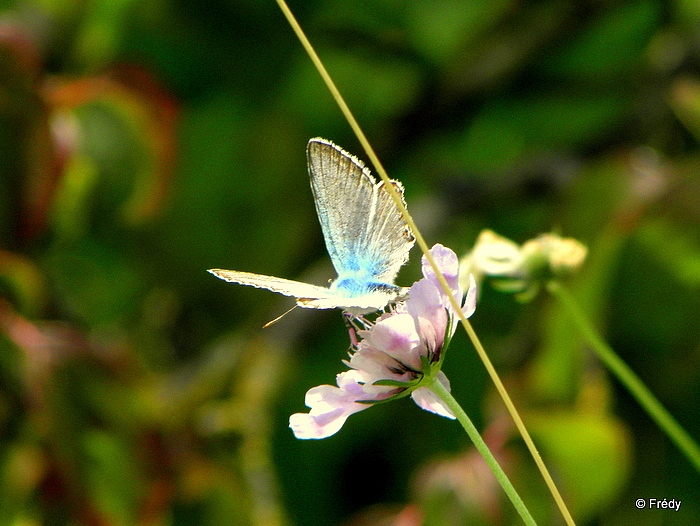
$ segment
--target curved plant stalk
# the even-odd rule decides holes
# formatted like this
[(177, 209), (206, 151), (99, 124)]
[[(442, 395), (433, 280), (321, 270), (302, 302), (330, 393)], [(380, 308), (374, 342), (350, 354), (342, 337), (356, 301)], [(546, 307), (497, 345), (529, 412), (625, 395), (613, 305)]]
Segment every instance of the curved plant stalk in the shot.
[(487, 445), (468, 416), (451, 394), (439, 381), (434, 379), (428, 386), (450, 409), (454, 414), (474, 444), (477, 450), (480, 454), (513, 504), (525, 524), (532, 525), (536, 524), (532, 516), (505, 473), (489, 449)]
[[(280, 8), (308, 54), (356, 136), (363, 147), (370, 161), (375, 168), (377, 173), (386, 184), (387, 189), (394, 200), (404, 219), (411, 229), (421, 250), (433, 269), (441, 285), (451, 299), (452, 305), (457, 313), (462, 313), (456, 299), (452, 295), (446, 281), (429, 252), (429, 248), (392, 184), (389, 184), (390, 179), (369, 142), (315, 51), (288, 7), (284, 0), (276, 0)], [(460, 314), (460, 320), (475, 347), (491, 378), (506, 406), (541, 473), (566, 522), (570, 526), (575, 524), (554, 482), (504, 386), (471, 325), (465, 317)]]
[(608, 369), (639, 403), (659, 427), (680, 450), (699, 472), (700, 470), (700, 447), (678, 422), (672, 416), (632, 370), (614, 351), (597, 332), (588, 318), (565, 287), (560, 282), (552, 280), (548, 282), (546, 288), (553, 297), (557, 299), (589, 344), (591, 348)]

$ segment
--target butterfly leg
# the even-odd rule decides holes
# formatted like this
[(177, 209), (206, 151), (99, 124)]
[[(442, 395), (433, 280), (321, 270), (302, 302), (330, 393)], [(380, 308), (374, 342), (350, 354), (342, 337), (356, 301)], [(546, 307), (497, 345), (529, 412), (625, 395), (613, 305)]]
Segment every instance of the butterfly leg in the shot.
[(347, 312), (343, 312), (343, 319), (348, 330), (350, 340), (352, 348), (357, 348), (358, 342), (357, 336), (357, 332), (358, 328), (355, 322), (355, 317)]
[(373, 325), (373, 323), (365, 318), (361, 314), (360, 316), (346, 312), (343, 312), (343, 318), (348, 330), (352, 347), (356, 348), (358, 344), (357, 333), (360, 330), (369, 330)]

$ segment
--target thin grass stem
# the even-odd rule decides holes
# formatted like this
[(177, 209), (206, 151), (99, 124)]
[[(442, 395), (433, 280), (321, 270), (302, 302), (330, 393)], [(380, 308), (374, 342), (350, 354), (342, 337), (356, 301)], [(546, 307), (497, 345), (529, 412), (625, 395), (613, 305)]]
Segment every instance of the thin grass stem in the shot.
[(574, 522), (553, 480), (533, 442), (504, 386), (472, 327), (461, 311), (461, 307), (453, 296), (450, 288), (430, 252), (426, 242), (403, 203), (401, 198), (392, 184), (389, 184), (390, 179), (369, 142), (326, 69), (284, 0), (276, 0), (279, 6), (316, 68), (362, 146), (380, 178), (386, 183), (386, 187), (404, 219), (413, 232), (417, 243), (433, 270), (441, 286), (449, 298), (454, 309), (458, 314), (462, 324), (474, 345), (491, 379), (504, 402), (519, 431), (568, 526), (574, 526)]
[(530, 525), (536, 524), (532, 516), (512, 484), (472, 422), (460, 405), (447, 389), (435, 378), (431, 383), (426, 386), (436, 394), (454, 414), (474, 444), (475, 447), (482, 457), (513, 504), (525, 524)]

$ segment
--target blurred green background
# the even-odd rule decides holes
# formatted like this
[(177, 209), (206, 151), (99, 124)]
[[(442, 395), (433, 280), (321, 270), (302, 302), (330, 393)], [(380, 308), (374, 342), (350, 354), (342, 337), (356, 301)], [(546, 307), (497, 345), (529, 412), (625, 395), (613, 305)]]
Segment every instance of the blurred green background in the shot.
[[(349, 345), (340, 313), (295, 310), (269, 329), (260, 328), (293, 304), (271, 293), (226, 284), (205, 272), (215, 266), (323, 283), (333, 277), (309, 190), (304, 148), (309, 138), (321, 135), (366, 158), (273, 0), (86, 0), (0, 1), (0, 525), (406, 525), (519, 524), (520, 520), (482, 465), (457, 423), (423, 412), (408, 400), (378, 406), (352, 417), (338, 435), (322, 441), (297, 441), (287, 427), (289, 414), (304, 411), (304, 392), (316, 385), (333, 382)], [(571, 288), (611, 344), (697, 441), (700, 434), (700, 4), (695, 0), (596, 0), (584, 1), (444, 0), (297, 0), (290, 4), (392, 177), (404, 182), (408, 205), (424, 235), (465, 255), (483, 227), (520, 242), (552, 229), (588, 245), (589, 259)], [(550, 298), (542, 295), (526, 306), (485, 286), (473, 321), (579, 525), (700, 524), (699, 474), (599, 364)], [(480, 429), (540, 524), (564, 523), (465, 336), (459, 331), (445, 365), (453, 391)], [(636, 498), (681, 499), (680, 511), (635, 509)], [(408, 285), (419, 276), (420, 253), (416, 248), (398, 283)]]

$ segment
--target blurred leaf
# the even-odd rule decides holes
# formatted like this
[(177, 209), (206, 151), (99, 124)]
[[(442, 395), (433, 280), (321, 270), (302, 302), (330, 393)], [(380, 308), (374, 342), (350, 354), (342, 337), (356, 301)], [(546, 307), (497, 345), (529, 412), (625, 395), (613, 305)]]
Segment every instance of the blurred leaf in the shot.
[[(548, 48), (554, 40), (558, 38), (562, 31), (562, 26), (573, 16), (571, 3), (554, 0), (543, 2), (516, 2), (503, 6), (502, 21), (482, 35), (464, 35), (466, 41), (462, 49), (451, 62), (447, 63), (440, 73), (442, 88), (448, 98), (461, 97), (489, 91), (496, 86), (510, 84), (510, 80), (531, 72), (530, 59), (544, 48)], [(503, 95), (496, 90), (496, 96)]]
[[(182, 160), (178, 168), (177, 183), (166, 219), (167, 226), (154, 241), (166, 254), (177, 255), (166, 259), (161, 270), (165, 275), (184, 282), (215, 285), (224, 294), (230, 294), (206, 273), (206, 269), (216, 267), (244, 269), (267, 274), (283, 275), (285, 267), (295, 262), (292, 255), (299, 251), (299, 240), (304, 241), (311, 215), (292, 213), (298, 209), (297, 200), (288, 197), (308, 190), (308, 178), (304, 171), (303, 143), (299, 145), (297, 160), (264, 159), (258, 162), (254, 137), (249, 137), (248, 130), (255, 126), (248, 120), (245, 105), (230, 92), (217, 94), (190, 107), (183, 115), (181, 130), (181, 148)], [(274, 257), (269, 257), (269, 249), (275, 245)], [(271, 142), (270, 147), (279, 153), (279, 149)]]
[(115, 322), (133, 314), (137, 307), (137, 299), (141, 293), (143, 281), (136, 268), (128, 263), (126, 257), (113, 249), (84, 239), (80, 244), (70, 247), (57, 246), (48, 253), (46, 261), (47, 271), (55, 291), (61, 297), (61, 307), (65, 309), (67, 314), (85, 322), (92, 326)]
[(120, 442), (118, 438), (111, 434), (95, 430), (85, 433), (82, 439), (82, 444), (85, 454), (84, 475), (88, 490), (98, 508), (104, 515), (106, 522), (116, 525), (124, 525), (135, 524), (139, 506), (139, 498), (143, 491), (143, 483), (138, 463), (132, 456), (132, 448), (130, 444)]
[[(175, 125), (179, 109), (170, 95), (151, 75), (139, 68), (124, 66), (113, 70), (109, 76), (99, 76), (71, 81), (55, 81), (47, 83), (45, 96), (53, 110), (51, 121), (55, 141), (63, 148), (69, 171), (72, 164), (86, 165), (92, 163), (97, 176), (93, 184), (96, 193), (90, 197), (93, 203), (91, 217), (104, 206), (104, 215), (111, 221), (118, 219), (132, 227), (156, 216), (162, 207), (171, 182), (175, 152)], [(78, 162), (73, 157), (83, 156)]]
[(75, 61), (88, 70), (112, 60), (117, 46), (120, 42), (121, 34), (128, 11), (135, 2), (134, 0), (116, 0), (111, 1), (99, 1), (90, 3), (84, 12), (76, 39), (75, 46)]
[(1, 460), (2, 470), (0, 474), (0, 524), (15, 524), (15, 520), (19, 518), (27, 508), (32, 496), (36, 491), (47, 470), (46, 459), (39, 448), (30, 444), (17, 443), (3, 451)]
[(682, 287), (694, 289), (700, 288), (700, 240), (697, 232), (684, 231), (666, 220), (652, 220), (644, 223), (635, 233), (635, 237), (648, 251), (651, 257), (663, 265), (664, 269), (672, 275)]
[(18, 310), (25, 315), (36, 316), (40, 314), (47, 300), (47, 295), (45, 279), (39, 268), (37, 268), (32, 260), (20, 255), (0, 250), (0, 297), (5, 296), (11, 299)]
[(568, 44), (554, 50), (550, 58), (544, 62), (544, 67), (550, 72), (569, 78), (579, 78), (619, 76), (638, 66), (643, 52), (660, 20), (662, 13), (662, 4), (657, 0), (627, 0), (602, 9), (586, 28), (573, 34)]
[(628, 110), (628, 103), (624, 98), (613, 94), (593, 97), (567, 93), (557, 94), (542, 94), (528, 98), (502, 99), (484, 107), (469, 125), (463, 138), (460, 164), (472, 171), (490, 171), (508, 169), (518, 162), (542, 153), (562, 148), (573, 149), (582, 147), (611, 133), (611, 128), (624, 117)]
[[(499, 512), (498, 505), (503, 490), (476, 450), (472, 447), (465, 453), (451, 457), (432, 460), (420, 469), (414, 476), (416, 488), (416, 499), (420, 504), (423, 516), (420, 524), (424, 526), (448, 526), (466, 524), (478, 526), (493, 524), (495, 517)], [(493, 453), (499, 456), (499, 463), (503, 463), (504, 459), (499, 450)], [(510, 468), (513, 464), (508, 461), (508, 475), (512, 474)], [(527, 504), (530, 510), (531, 500)]]
[(700, 142), (700, 79), (692, 77), (683, 77), (675, 80), (672, 87), (671, 94), (671, 106), (677, 116), (694, 136), (696, 141)]
[(610, 505), (624, 488), (631, 472), (632, 460), (631, 440), (628, 432), (620, 422), (609, 416), (580, 412), (555, 411), (549, 410), (541, 413), (529, 412), (522, 416), (536, 443), (540, 445), (542, 454), (561, 483), (561, 490), (572, 514), (579, 523), (585, 523)]
[(76, 240), (89, 232), (91, 223), (90, 218), (90, 205), (99, 180), (98, 167), (89, 156), (77, 154), (65, 166), (63, 177), (57, 189), (52, 212), (53, 227), (59, 239)]
[(695, 30), (700, 22), (700, 5), (694, 0), (675, 0), (673, 3), (675, 14), (675, 20), (687, 27), (692, 28), (693, 32)]
[[(318, 50), (326, 67), (358, 120), (370, 124), (396, 117), (409, 110), (419, 95), (420, 79), (417, 67), (407, 61), (384, 55), (367, 56), (333, 48), (322, 49)], [(304, 61), (296, 68), (285, 96), (295, 99), (295, 108), (312, 122), (328, 126), (329, 122), (336, 121), (339, 114), (337, 106), (313, 67), (308, 61)], [(349, 88), (359, 84), (363, 86), (361, 92)]]
[(39, 45), (31, 31), (17, 19), (9, 14), (0, 18), (0, 145), (0, 243), (14, 243), (23, 235), (34, 235), (43, 230), (47, 205), (49, 201), (55, 174), (55, 161), (52, 149), (52, 141), (44, 107), (40, 96), (36, 91), (36, 81), (40, 74), (41, 56)]
[(207, 400), (219, 400), (232, 381), (232, 376), (239, 379), (243, 372), (235, 370), (240, 364), (245, 343), (240, 341), (238, 336), (229, 335), (210, 344), (198, 362), (193, 363), (151, 385), (148, 401), (153, 418), (158, 420), (167, 427), (180, 426), (191, 419), (193, 414), (207, 410), (206, 404)]
[[(609, 319), (608, 338), (619, 354), (635, 371), (639, 371), (644, 382), (669, 410), (683, 422), (681, 415), (685, 413), (689, 397), (697, 396), (700, 371), (698, 367), (698, 318), (700, 314), (700, 296), (697, 292), (697, 262), (698, 230), (692, 226), (681, 227), (678, 223), (671, 228), (666, 219), (653, 219), (642, 224), (625, 248), (624, 261), (625, 274), (617, 277), (612, 287)], [(691, 418), (686, 425), (692, 425), (695, 420)]]
[[(455, 59), (455, 54), (464, 48), (472, 45), (514, 8), (514, 0), (478, 0), (466, 3), (460, 0), (420, 0), (407, 3), (404, 16), (409, 38), (417, 51), (439, 65)], [(434, 38), (437, 33), (441, 38)]]

